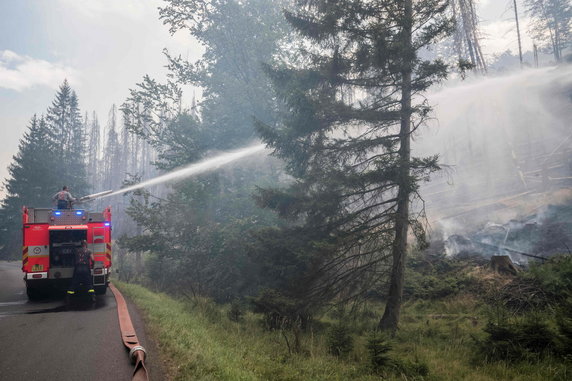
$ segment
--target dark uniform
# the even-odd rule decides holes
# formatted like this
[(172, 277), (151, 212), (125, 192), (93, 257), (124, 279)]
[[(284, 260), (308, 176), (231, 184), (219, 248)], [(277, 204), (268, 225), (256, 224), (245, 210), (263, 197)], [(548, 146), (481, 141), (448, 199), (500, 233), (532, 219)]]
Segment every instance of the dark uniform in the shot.
[(91, 271), (91, 251), (84, 247), (78, 248), (75, 253), (75, 265), (74, 272), (70, 289), (68, 290), (68, 294), (73, 295), (78, 288), (81, 283), (87, 288), (89, 293), (94, 293), (93, 282)]

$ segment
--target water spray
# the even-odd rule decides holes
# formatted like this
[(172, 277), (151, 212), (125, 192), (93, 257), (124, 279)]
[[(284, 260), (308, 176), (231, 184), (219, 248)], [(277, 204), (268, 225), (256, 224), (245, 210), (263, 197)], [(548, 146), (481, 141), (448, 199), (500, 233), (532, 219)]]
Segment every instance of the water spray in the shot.
[(150, 186), (173, 181), (193, 176), (214, 170), (231, 163), (266, 150), (266, 146), (263, 144), (247, 147), (236, 151), (224, 153), (187, 166), (148, 180), (114, 191), (110, 190), (83, 197), (79, 201), (88, 201), (105, 198)]

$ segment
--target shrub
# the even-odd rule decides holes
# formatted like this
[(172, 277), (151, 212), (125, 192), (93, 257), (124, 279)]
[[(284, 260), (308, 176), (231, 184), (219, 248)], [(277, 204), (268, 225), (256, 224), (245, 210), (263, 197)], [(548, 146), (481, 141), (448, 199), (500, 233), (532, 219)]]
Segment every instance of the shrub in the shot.
[(307, 310), (306, 306), (302, 302), (284, 295), (275, 290), (267, 289), (260, 292), (258, 296), (251, 299), (253, 306), (253, 312), (264, 314), (264, 323), (266, 328), (270, 330), (287, 329), (294, 327), (302, 329), (306, 329), (311, 320), (311, 316)]
[(367, 347), (369, 355), (370, 364), (374, 372), (379, 374), (390, 373), (396, 374), (407, 380), (419, 380), (423, 379), (429, 375), (429, 368), (427, 364), (416, 361), (397, 359), (393, 359), (389, 354), (392, 348), (386, 337), (381, 333), (374, 331), (368, 339)]
[(556, 319), (559, 335), (557, 343), (558, 347), (558, 351), (564, 358), (568, 360), (572, 360), (572, 297), (569, 297), (562, 305), (559, 311)]
[(484, 341), (477, 342), (481, 353), (489, 361), (497, 361), (502, 360), (510, 362), (517, 362), (527, 360), (537, 360), (541, 357), (553, 351), (556, 346), (556, 334), (548, 327), (547, 323), (535, 317), (529, 317), (524, 320), (508, 321), (498, 324), (488, 323), (484, 330), (488, 334)]
[(415, 362), (407, 360), (394, 361), (394, 371), (399, 374), (403, 376), (408, 380), (423, 379), (429, 375), (429, 369), (428, 364), (420, 362)]
[(347, 326), (341, 323), (339, 323), (330, 327), (327, 333), (327, 344), (328, 350), (332, 355), (340, 357), (345, 356), (351, 352), (353, 348), (353, 339)]
[(231, 302), (230, 308), (227, 314), (227, 315), (229, 319), (230, 320), (234, 322), (238, 322), (242, 321), (244, 315), (244, 311), (242, 306), (240, 302), (236, 299)]
[(525, 274), (525, 277), (534, 279), (535, 281), (539, 282), (542, 289), (556, 300), (559, 301), (572, 293), (572, 255), (560, 255), (551, 258), (543, 264), (536, 264), (531, 266), (529, 272)]
[(375, 372), (382, 372), (391, 365), (391, 359), (388, 354), (391, 349), (391, 346), (384, 335), (378, 332), (373, 332), (369, 338), (367, 344), (367, 348), (369, 356), (370, 363), (372, 367)]

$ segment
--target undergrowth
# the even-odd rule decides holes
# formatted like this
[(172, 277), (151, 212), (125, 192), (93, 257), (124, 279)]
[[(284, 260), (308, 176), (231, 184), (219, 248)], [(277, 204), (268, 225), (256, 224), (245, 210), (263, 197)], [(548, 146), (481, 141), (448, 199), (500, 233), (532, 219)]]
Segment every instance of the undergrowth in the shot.
[(237, 305), (220, 306), (204, 298), (176, 299), (166, 295), (152, 292), (138, 285), (119, 283), (119, 288), (141, 308), (153, 337), (169, 360), (168, 364), (172, 380), (420, 380), (438, 381), (443, 380), (566, 380), (572, 377), (570, 363), (549, 351), (544, 355), (515, 362), (507, 359), (489, 358), (483, 359), (475, 355), (479, 350), (478, 342), (486, 340), (489, 321), (485, 309), (477, 298), (464, 294), (433, 301), (413, 300), (405, 303), (400, 328), (396, 337), (390, 339), (372, 331), (383, 306), (371, 303), (352, 319), (333, 311), (323, 316), (299, 336), (300, 352), (288, 350), (295, 337), (290, 330), (268, 330), (261, 315), (242, 310), (237, 314)]

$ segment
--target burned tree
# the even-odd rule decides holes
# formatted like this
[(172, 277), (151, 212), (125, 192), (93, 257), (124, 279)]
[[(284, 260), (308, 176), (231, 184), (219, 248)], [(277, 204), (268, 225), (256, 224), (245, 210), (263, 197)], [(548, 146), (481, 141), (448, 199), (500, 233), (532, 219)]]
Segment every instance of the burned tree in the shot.
[(473, 0), (451, 0), (451, 8), (454, 20), (456, 24), (456, 28), (453, 34), (455, 51), (460, 62), (469, 61), (475, 69), (483, 73), (487, 71), (486, 63), (484, 59), (479, 40), (480, 39), (478, 26), (479, 20), (476, 12), (475, 5)]

